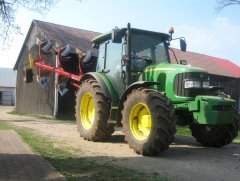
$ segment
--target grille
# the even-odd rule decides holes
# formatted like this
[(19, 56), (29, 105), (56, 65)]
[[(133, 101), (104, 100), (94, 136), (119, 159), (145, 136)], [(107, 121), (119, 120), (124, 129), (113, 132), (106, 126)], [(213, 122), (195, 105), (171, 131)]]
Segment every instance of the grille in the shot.
[(208, 81), (208, 74), (206, 73), (193, 72), (191, 73), (187, 73), (177, 74), (174, 81), (174, 87), (175, 93), (177, 96), (190, 97), (196, 97), (198, 95), (207, 95), (208, 93), (208, 89), (199, 88), (189, 89), (184, 89), (184, 80), (197, 80), (202, 82), (204, 81)]

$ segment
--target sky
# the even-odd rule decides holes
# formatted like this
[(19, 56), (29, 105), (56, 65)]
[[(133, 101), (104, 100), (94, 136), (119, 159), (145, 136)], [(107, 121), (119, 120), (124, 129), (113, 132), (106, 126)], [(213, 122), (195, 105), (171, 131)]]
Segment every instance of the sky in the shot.
[[(235, 5), (227, 7), (219, 11), (216, 10), (217, 4), (216, 0), (198, 1), (200, 0), (111, 0), (60, 0), (53, 8), (44, 15), (37, 14), (24, 9), (19, 9), (16, 13), (16, 22), (22, 29), (22, 35), (12, 35), (11, 45), (8, 49), (0, 50), (0, 67), (13, 68), (18, 56), (31, 23), (33, 19), (39, 20), (92, 31), (103, 33), (109, 31), (115, 27), (125, 27), (129, 21), (132, 27), (154, 31), (167, 33), (170, 26), (173, 26), (175, 30), (173, 37), (185, 37), (187, 44), (187, 51), (189, 51), (212, 56), (229, 60), (234, 63), (240, 66), (240, 6)], [(179, 48), (179, 42), (173, 41), (170, 45), (175, 48)]]

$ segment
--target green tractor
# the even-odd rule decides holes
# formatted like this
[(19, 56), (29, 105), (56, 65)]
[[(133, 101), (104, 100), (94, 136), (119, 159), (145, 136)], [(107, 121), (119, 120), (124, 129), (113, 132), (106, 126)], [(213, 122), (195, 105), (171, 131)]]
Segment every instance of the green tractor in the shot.
[[(136, 153), (144, 155), (154, 155), (162, 152), (168, 149), (174, 138), (176, 131), (176, 125), (189, 125), (193, 135), (197, 141), (206, 146), (219, 147), (229, 144), (238, 135), (237, 121), (234, 110), (235, 101), (216, 94), (218, 88), (209, 86), (209, 77), (207, 71), (200, 68), (187, 66), (183, 60), (180, 64), (170, 64), (169, 47), (172, 37), (173, 29), (167, 34), (137, 29), (131, 28), (129, 23), (127, 27), (120, 29), (116, 28), (112, 31), (101, 35), (93, 39), (93, 46), (99, 50), (96, 68), (96, 71), (84, 74), (80, 81), (80, 89), (78, 90), (76, 102), (76, 117), (80, 134), (84, 139), (92, 141), (99, 141), (109, 138), (114, 131), (114, 126), (121, 123), (125, 135), (125, 139), (129, 145)], [(180, 38), (181, 51), (186, 51), (186, 43), (184, 38)]]

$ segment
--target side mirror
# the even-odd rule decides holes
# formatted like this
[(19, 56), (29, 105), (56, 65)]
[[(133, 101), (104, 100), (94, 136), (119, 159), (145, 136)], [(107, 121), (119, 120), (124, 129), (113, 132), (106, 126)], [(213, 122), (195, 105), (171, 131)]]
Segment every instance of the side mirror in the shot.
[(186, 51), (186, 49), (187, 45), (185, 40), (184, 39), (180, 39), (180, 47), (181, 51), (187, 52)]
[(113, 43), (122, 43), (122, 35), (123, 37), (122, 32), (118, 27), (114, 27), (116, 28), (112, 30), (112, 34), (111, 38)]

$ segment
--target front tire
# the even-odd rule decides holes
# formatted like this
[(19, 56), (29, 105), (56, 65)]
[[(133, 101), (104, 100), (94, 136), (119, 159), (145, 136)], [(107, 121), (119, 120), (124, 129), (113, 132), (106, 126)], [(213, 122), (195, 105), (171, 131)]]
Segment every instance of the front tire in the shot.
[(80, 136), (87, 140), (92, 141), (98, 141), (103, 140), (110, 137), (111, 135), (114, 131), (114, 124), (112, 123), (107, 123), (110, 118), (111, 103), (110, 100), (105, 97), (97, 81), (95, 80), (90, 79), (83, 82), (79, 90), (77, 95), (76, 106), (76, 116), (78, 127), (79, 133), (80, 131)]
[(206, 146), (215, 147), (221, 147), (231, 143), (233, 140), (233, 139), (237, 137), (238, 133), (238, 128), (237, 124), (219, 125), (207, 125), (193, 124), (189, 126), (192, 132), (192, 136), (196, 138), (197, 142), (198, 142)]
[(124, 107), (122, 111), (122, 120), (123, 130), (125, 134), (125, 139), (128, 143), (131, 148), (133, 148), (136, 153), (144, 155), (154, 155), (162, 152), (168, 149), (173, 140), (176, 130), (175, 126), (176, 122), (172, 108), (169, 100), (165, 96), (154, 90), (150, 89), (138, 88), (140, 89), (133, 90), (127, 97), (127, 99), (124, 103)]

